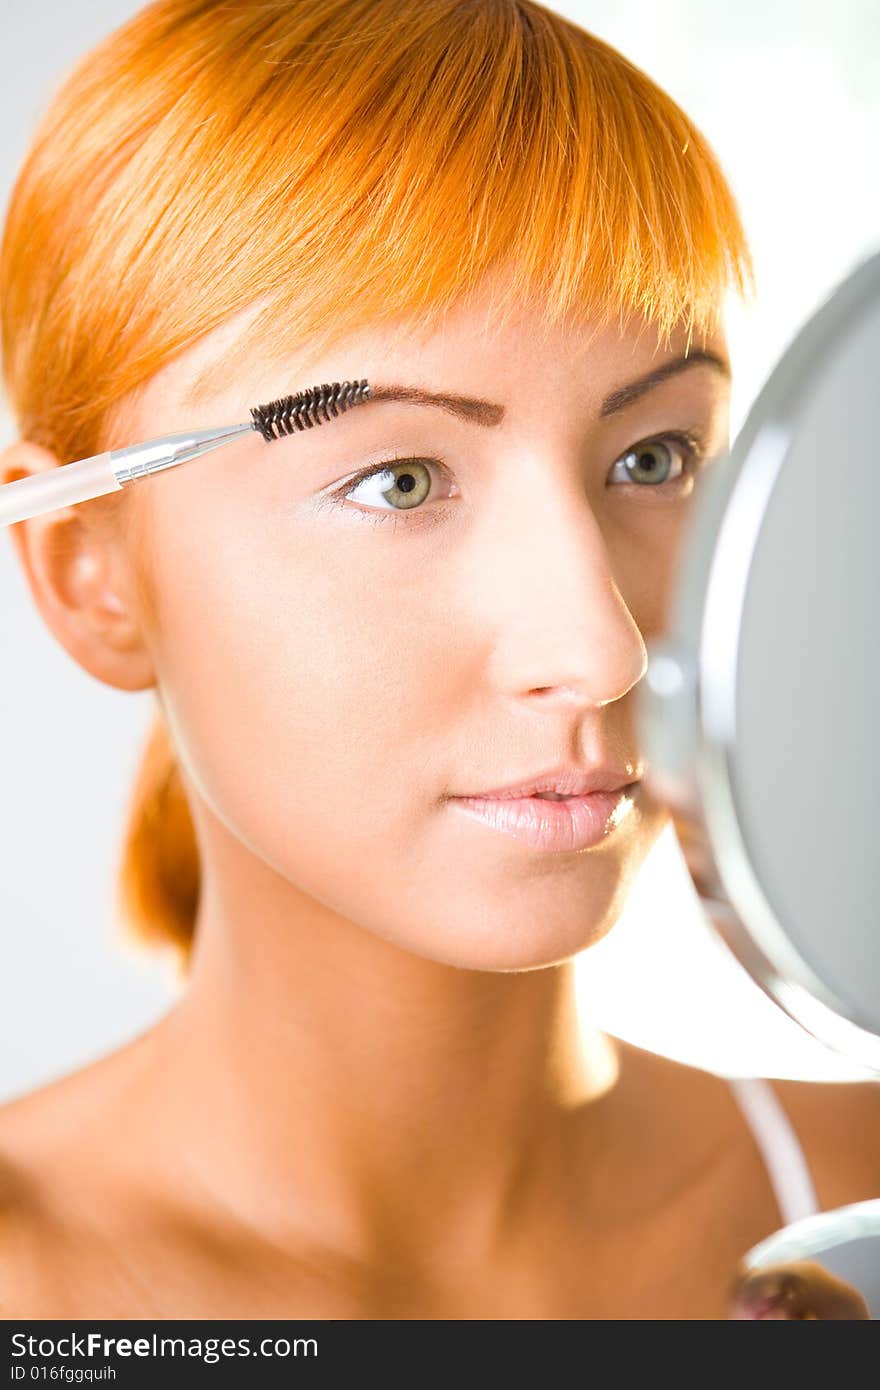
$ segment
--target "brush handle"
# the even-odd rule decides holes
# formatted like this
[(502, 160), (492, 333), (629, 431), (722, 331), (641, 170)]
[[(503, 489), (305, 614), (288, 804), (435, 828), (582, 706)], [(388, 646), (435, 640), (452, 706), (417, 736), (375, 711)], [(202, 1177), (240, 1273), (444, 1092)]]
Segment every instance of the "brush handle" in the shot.
[(114, 470), (113, 455), (110, 451), (34, 474), (0, 486), (0, 526), (8, 526), (37, 515), (120, 490), (121, 486)]

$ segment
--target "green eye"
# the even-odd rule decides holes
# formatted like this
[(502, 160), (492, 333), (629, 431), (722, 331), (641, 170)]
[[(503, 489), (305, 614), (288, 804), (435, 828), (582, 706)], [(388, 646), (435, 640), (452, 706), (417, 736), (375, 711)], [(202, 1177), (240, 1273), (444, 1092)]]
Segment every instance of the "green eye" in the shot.
[[(422, 505), (432, 492), (432, 484), (435, 472), (439, 473), (444, 468), (437, 460), (408, 458), (392, 460), (365, 470), (332, 495), (337, 502), (353, 501), (380, 514), (423, 509)], [(452, 484), (452, 491), (440, 495), (454, 496), (457, 488)]]
[(662, 442), (629, 452), (622, 461), (632, 480), (637, 482), (646, 481), (651, 484), (662, 483), (668, 480), (673, 464), (670, 450)]
[[(458, 487), (444, 465), (435, 458), (393, 458), (360, 472), (330, 494), (335, 503), (343, 505), (349, 500), (356, 504), (351, 510), (375, 522), (394, 519), (394, 514), (409, 510), (423, 514), (418, 521), (441, 520), (443, 509), (423, 506), (425, 502), (459, 495)], [(608, 476), (610, 484), (620, 484), (646, 494), (656, 490), (666, 501), (682, 496), (706, 455), (705, 441), (697, 431), (670, 431), (636, 444), (615, 462)], [(439, 492), (431, 487), (436, 478), (446, 479), (448, 485)]]
[[(621, 469), (623, 474), (618, 480), (626, 484), (661, 486), (665, 484), (674, 485), (688, 476), (699, 460), (698, 441), (693, 435), (674, 433), (636, 445), (620, 458), (612, 470)], [(670, 449), (670, 444), (677, 445), (677, 449)], [(676, 452), (680, 458), (676, 466)]]
[[(379, 499), (383, 499), (392, 509), (401, 510), (417, 507), (427, 498), (431, 489), (431, 475), (424, 463), (418, 460), (408, 460), (384, 466), (363, 477), (345, 493), (344, 497), (373, 506), (380, 505)], [(358, 498), (358, 489), (363, 490)]]

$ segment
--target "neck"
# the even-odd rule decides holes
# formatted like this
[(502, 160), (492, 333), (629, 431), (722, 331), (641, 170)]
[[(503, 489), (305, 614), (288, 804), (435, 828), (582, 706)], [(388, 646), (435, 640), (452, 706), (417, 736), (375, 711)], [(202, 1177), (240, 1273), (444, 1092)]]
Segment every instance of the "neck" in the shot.
[(498, 1248), (507, 1234), (528, 1223), (571, 1176), (580, 1107), (614, 1087), (618, 1067), (616, 1047), (602, 1033), (585, 1027), (578, 1014), (573, 963), (508, 973), (463, 969), (415, 955), (338, 915), (249, 857), (223, 874), (203, 874), (188, 988), (156, 1031), (155, 1102), (164, 1134), (178, 1135), (174, 1169), (254, 1230), (270, 1232), (275, 1242), (306, 1238), (368, 1258), (375, 1249), (477, 1256)]

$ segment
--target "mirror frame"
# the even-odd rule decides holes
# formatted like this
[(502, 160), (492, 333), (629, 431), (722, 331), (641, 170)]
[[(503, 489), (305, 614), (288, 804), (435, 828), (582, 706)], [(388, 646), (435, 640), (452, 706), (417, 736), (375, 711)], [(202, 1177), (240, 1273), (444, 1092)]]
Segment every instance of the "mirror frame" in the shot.
[(731, 774), (735, 754), (736, 674), (744, 606), (752, 557), (775, 484), (796, 437), (805, 405), (824, 366), (859, 319), (880, 303), (880, 252), (862, 263), (841, 283), (799, 331), (765, 382), (729, 452), (718, 457), (701, 477), (694, 498), (694, 510), (674, 583), (667, 635), (648, 644), (648, 670), (636, 690), (640, 739), (660, 793), (685, 806), (704, 824), (708, 851), (725, 900), (700, 895), (711, 925), (749, 975), (785, 1013), (821, 1043), (880, 1074), (880, 1032), (842, 1000), (815, 973), (782, 927), (751, 865), (737, 819)]

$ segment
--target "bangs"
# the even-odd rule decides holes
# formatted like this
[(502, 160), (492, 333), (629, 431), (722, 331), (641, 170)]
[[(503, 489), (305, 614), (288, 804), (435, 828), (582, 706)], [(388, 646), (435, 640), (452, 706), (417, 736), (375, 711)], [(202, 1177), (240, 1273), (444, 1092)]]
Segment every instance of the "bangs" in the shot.
[(11, 205), (9, 230), (32, 216), (43, 270), (15, 278), (4, 258), (4, 349), (13, 400), (32, 438), (53, 433), (43, 392), (38, 413), (27, 398), (24, 365), (39, 333), (52, 380), (65, 375), (65, 429), (83, 426), (228, 317), (262, 300), (258, 315), (221, 359), (227, 370), (256, 349), (268, 365), (290, 360), (290, 342), (308, 339), (319, 353), (358, 329), (406, 318), (427, 333), (489, 277), (497, 284), (486, 328), (529, 302), (549, 328), (569, 318), (603, 327), (635, 314), (667, 338), (675, 326), (705, 334), (717, 328), (726, 291), (754, 286), (754, 272), (733, 197), (708, 143), (671, 98), (613, 48), (549, 10), (526, 0), (331, 0), (266, 3), (164, 0), (148, 6), (91, 53), (62, 90), (48, 124), (65, 128), (68, 158), (41, 184), (39, 152), (26, 168)]

